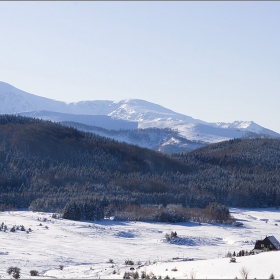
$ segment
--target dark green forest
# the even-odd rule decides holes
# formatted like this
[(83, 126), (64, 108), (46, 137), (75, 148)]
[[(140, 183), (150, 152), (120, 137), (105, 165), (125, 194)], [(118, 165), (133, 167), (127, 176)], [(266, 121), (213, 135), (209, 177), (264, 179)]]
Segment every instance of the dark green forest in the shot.
[(107, 215), (114, 215), (120, 219), (175, 221), (207, 219), (226, 220), (230, 218), (226, 206), (257, 207), (278, 206), (280, 179), (280, 140), (266, 139), (238, 139), (208, 146), (186, 154), (175, 154), (168, 156), (154, 151), (123, 143), (55, 123), (31, 118), (3, 114), (0, 118), (0, 206), (4, 211), (7, 207), (26, 208), (36, 211), (61, 212), (65, 218), (80, 220), (85, 219), (91, 220), (100, 219)]
[(278, 207), (280, 195), (280, 139), (269, 139), (235, 139), (207, 146), (191, 152), (187, 154), (177, 154), (172, 156), (184, 163), (188, 164), (192, 168), (197, 170), (197, 173), (187, 176), (189, 185), (198, 187), (201, 192), (205, 191), (214, 196), (216, 201), (229, 206), (246, 207), (269, 207), (274, 206)]

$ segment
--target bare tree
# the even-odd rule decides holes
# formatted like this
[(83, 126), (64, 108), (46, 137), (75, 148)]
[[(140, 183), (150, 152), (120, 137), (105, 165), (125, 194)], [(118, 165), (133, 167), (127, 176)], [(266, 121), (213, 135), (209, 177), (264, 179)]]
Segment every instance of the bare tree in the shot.
[(243, 266), (240, 270), (240, 273), (243, 279), (248, 279), (249, 271), (250, 270), (246, 269), (247, 268)]
[(195, 279), (196, 277), (196, 272), (192, 270), (190, 273), (190, 279)]

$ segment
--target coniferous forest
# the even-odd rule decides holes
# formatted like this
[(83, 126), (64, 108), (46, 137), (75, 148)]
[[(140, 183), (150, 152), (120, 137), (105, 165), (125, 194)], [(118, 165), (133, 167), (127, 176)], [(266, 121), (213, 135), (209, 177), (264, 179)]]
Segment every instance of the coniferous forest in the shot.
[(114, 216), (119, 219), (152, 220), (172, 222), (191, 220), (203, 221), (207, 220), (226, 221), (231, 219), (226, 206), (251, 207), (259, 207), (278, 206), (280, 186), (280, 140), (270, 139), (236, 139), (207, 146), (186, 154), (165, 155), (154, 151), (119, 142), (55, 123), (31, 118), (8, 115), (1, 115), (0, 123), (0, 209), (15, 208), (28, 208), (35, 211), (61, 212), (64, 218), (78, 220), (82, 219), (93, 220), (102, 219), (106, 216)]

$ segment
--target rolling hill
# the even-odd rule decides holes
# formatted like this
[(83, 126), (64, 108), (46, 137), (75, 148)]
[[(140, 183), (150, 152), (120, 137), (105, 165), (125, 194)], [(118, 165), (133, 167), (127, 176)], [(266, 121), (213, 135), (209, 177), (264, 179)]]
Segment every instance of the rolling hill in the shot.
[[(230, 206), (253, 207), (263, 207), (279, 205), (280, 181), (279, 169), (280, 165), (280, 139), (236, 139), (206, 146), (186, 154), (174, 154), (170, 156), (154, 151), (85, 132), (48, 121), (19, 116), (3, 115), (0, 119), (0, 192), (0, 204), (9, 204), (18, 207), (30, 207), (38, 211), (47, 211), (62, 210), (71, 200), (76, 205), (98, 205), (99, 209), (104, 209), (108, 211), (117, 211), (133, 205), (135, 211), (142, 205), (161, 205), (176, 204), (185, 207), (195, 207), (204, 208), (214, 202)], [(90, 216), (95, 218), (93, 209)]]

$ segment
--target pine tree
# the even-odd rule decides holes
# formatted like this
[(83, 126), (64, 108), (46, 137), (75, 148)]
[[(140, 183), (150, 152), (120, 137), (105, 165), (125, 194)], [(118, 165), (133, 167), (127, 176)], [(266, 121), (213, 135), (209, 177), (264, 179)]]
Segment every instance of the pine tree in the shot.
[(75, 202), (71, 201), (69, 202), (68, 202), (64, 209), (62, 217), (65, 219), (76, 220), (81, 220), (81, 211), (80, 209)]

